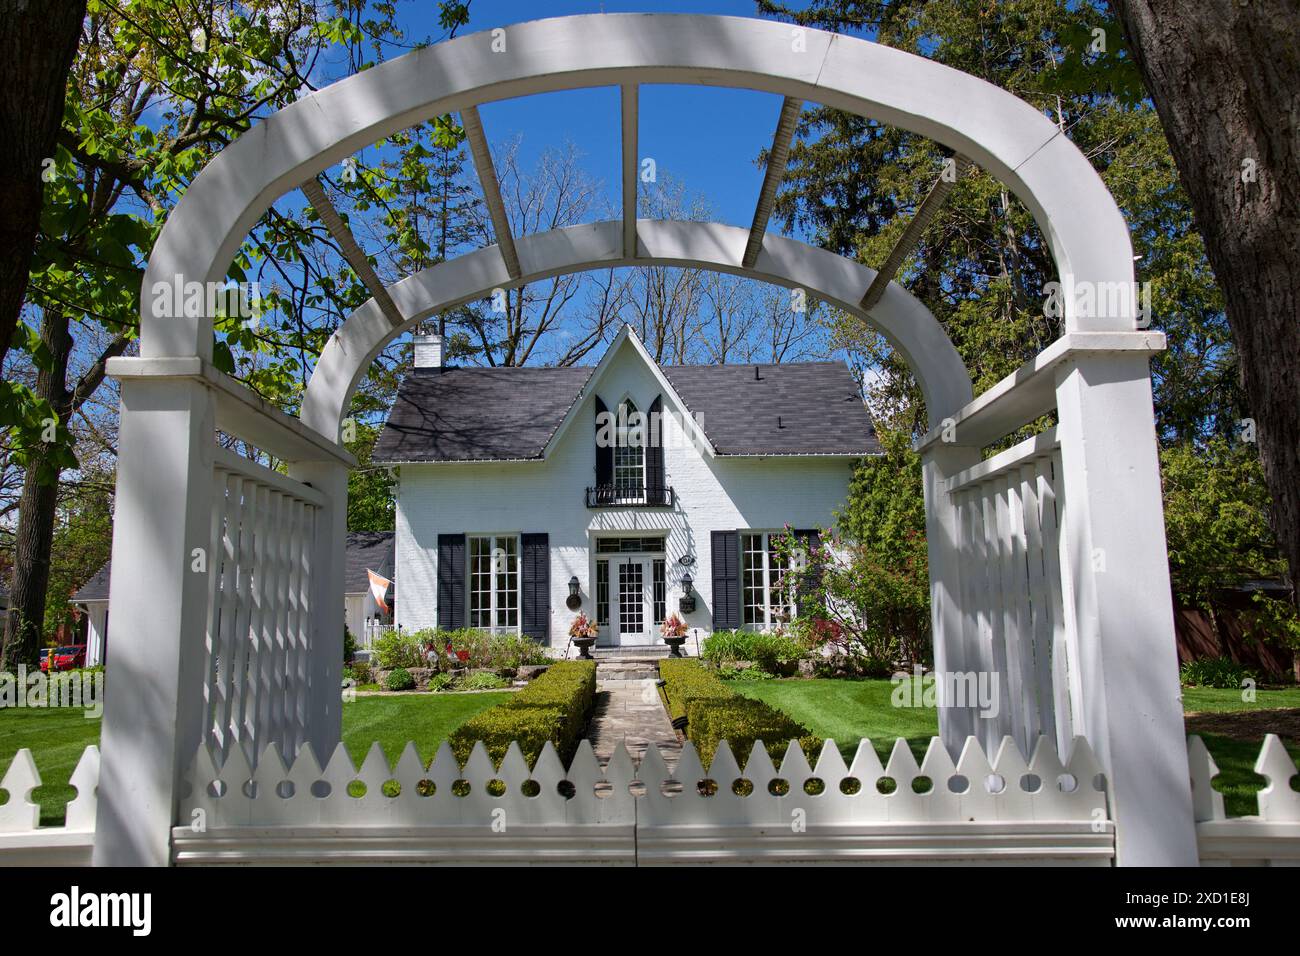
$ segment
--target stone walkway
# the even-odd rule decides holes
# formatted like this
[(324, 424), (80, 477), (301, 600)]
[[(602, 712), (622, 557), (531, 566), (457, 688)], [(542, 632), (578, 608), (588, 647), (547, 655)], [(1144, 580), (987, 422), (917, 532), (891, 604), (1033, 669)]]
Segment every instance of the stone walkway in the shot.
[(675, 766), (682, 747), (663, 707), (653, 679), (639, 680), (602, 680), (598, 682), (595, 709), (588, 735), (598, 759), (603, 766), (608, 762), (620, 742), (624, 742), (632, 759), (639, 763), (650, 743), (654, 743), (670, 767)]

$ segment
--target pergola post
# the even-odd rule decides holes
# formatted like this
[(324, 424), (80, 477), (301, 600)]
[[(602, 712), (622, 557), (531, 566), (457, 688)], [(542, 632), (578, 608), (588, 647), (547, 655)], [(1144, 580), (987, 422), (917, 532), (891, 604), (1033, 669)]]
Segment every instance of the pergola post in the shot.
[(122, 380), (109, 623), (113, 654), (106, 671), (106, 697), (100, 743), (102, 755), (93, 861), (95, 865), (136, 866), (169, 864), (170, 838), (182, 775), (197, 750), (204, 706), (204, 645), (209, 577), (205, 569), (217, 557), (207, 553), (212, 515), (212, 440), (215, 412), (211, 391), (194, 379), (143, 375)]
[(946, 486), (948, 480), (980, 460), (979, 449), (938, 442), (925, 449), (921, 457), (930, 577), (931, 614), (940, 737), (955, 760), (968, 736), (976, 734), (972, 701), (963, 701), (960, 707), (956, 701), (948, 699), (947, 688), (954, 685), (945, 676), (977, 670), (975, 661), (966, 647), (963, 627), (961, 578), (962, 570), (960, 515)]
[(1140, 352), (1078, 355), (1062, 365), (1056, 374), (1064, 504), (1064, 535), (1069, 544), (1069, 567), (1062, 570), (1073, 586), (1082, 689), (1082, 724), (1073, 731), (1086, 737), (1105, 768), (1120, 865), (1198, 865), (1178, 669), (1148, 357)]

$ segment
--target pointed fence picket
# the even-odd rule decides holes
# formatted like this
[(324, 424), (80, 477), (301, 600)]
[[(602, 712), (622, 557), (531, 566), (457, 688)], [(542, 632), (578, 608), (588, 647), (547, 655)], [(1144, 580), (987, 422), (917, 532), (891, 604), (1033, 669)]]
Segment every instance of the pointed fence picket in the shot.
[(1253, 771), (1266, 779), (1266, 785), (1257, 795), (1259, 815), (1233, 818), (1226, 815), (1222, 795), (1213, 790), (1211, 782), (1219, 769), (1199, 736), (1189, 737), (1188, 751), (1192, 782), (1193, 807), (1197, 823), (1199, 855), (1202, 865), (1248, 865), (1300, 866), (1300, 794), (1292, 784), (1300, 784), (1300, 770), (1276, 734), (1267, 734)]
[(16, 753), (0, 782), (0, 788), (8, 794), (8, 801), (0, 807), (0, 863), (12, 866), (88, 866), (93, 843), (97, 805), (96, 789), (99, 778), (100, 754), (97, 746), (91, 745), (85, 749), (69, 781), (76, 792), (75, 798), (66, 804), (64, 825), (60, 827), (39, 827), (40, 807), (32, 800), (32, 794), (43, 782), (30, 749), (23, 748)]

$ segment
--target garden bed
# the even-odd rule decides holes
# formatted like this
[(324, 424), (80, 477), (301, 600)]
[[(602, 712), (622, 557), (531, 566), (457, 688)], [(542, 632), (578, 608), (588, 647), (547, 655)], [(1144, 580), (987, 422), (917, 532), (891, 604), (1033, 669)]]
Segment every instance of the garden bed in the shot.
[(543, 646), (524, 636), (513, 634), (497, 634), (475, 629), (442, 630), (430, 629), (414, 632), (388, 632), (376, 640), (370, 660), (348, 662), (343, 676), (360, 689), (397, 693), (408, 691), (433, 692), (503, 690), (532, 679), (545, 670), (552, 661)]

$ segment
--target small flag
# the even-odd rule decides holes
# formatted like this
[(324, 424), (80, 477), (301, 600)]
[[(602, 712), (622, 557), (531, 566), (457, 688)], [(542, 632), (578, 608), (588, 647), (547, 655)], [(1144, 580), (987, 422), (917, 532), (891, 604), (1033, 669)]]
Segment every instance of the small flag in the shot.
[(367, 568), (371, 592), (381, 612), (386, 615), (390, 612), (385, 601), (385, 595), (392, 582), (388, 579)]

